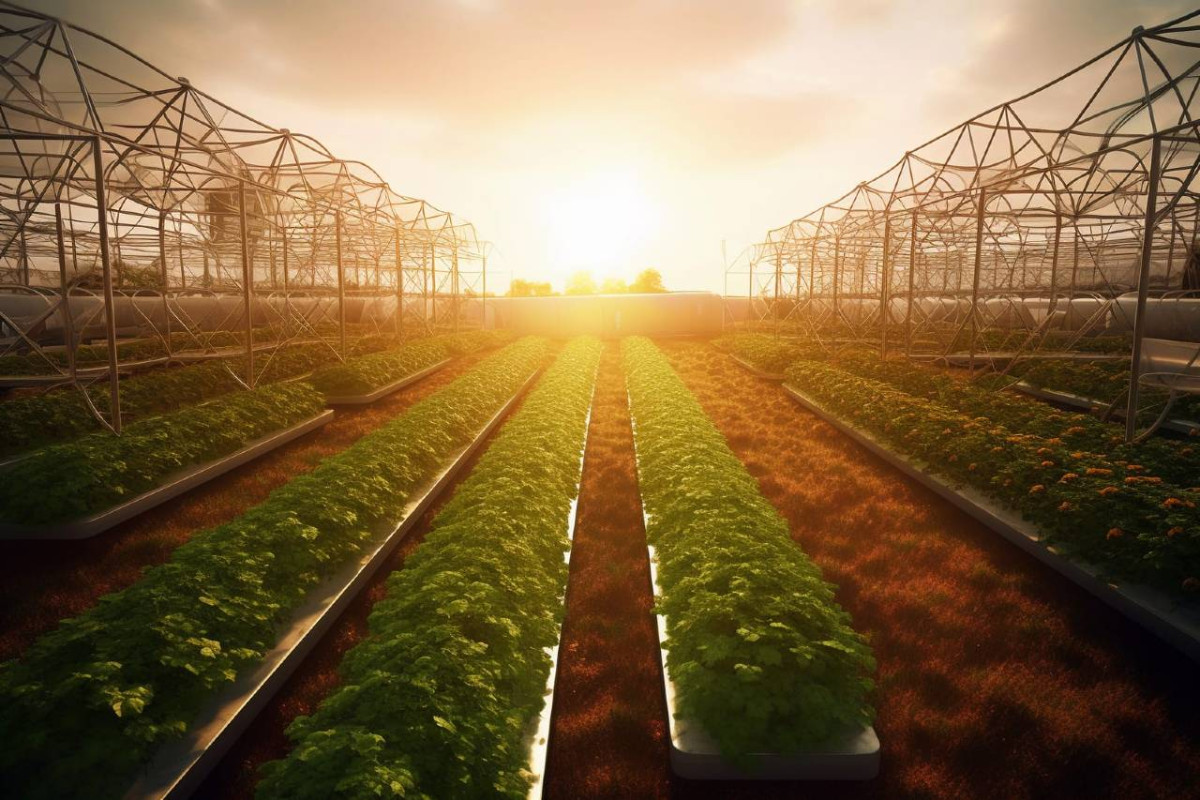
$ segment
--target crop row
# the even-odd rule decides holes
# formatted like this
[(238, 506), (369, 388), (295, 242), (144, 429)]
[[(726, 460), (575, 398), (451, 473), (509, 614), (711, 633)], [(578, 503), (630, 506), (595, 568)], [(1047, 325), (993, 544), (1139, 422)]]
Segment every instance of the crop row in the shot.
[[(412, 346), (439, 341), (445, 354), (459, 354), (502, 344), (506, 340), (494, 331), (455, 333), (415, 341), (406, 346), (387, 350), (393, 340), (379, 336), (362, 337), (352, 343), (349, 361), (324, 370), (319, 369), (338, 360), (337, 352), (323, 343), (287, 346), (258, 358), (259, 384), (296, 377), (318, 370), (312, 379), (322, 390), (337, 383), (337, 376), (344, 372), (356, 377), (356, 381), (373, 389), (416, 371), (415, 363), (427, 366), (433, 362), (426, 359), (413, 360)], [(123, 420), (130, 422), (218, 397), (243, 388), (234, 374), (245, 374), (245, 359), (239, 356), (192, 365), (154, 370), (120, 380), (120, 395)], [(50, 444), (69, 440), (100, 430), (81, 391), (66, 389), (0, 402), (0, 458)], [(84, 389), (97, 409), (105, 414), (109, 409), (108, 383), (100, 382)], [(364, 362), (372, 365), (359, 372), (357, 365)]]
[(120, 436), (97, 432), (67, 443), (47, 446), (0, 472), (0, 521), (11, 524), (38, 525), (85, 517), (131, 499), (163, 483), (169, 476), (182, 470), (227, 456), (263, 436), (293, 426), (318, 414), (324, 407), (324, 398), (306, 383), (267, 385), (251, 391), (234, 393), (189, 409), (140, 420), (129, 425)]
[(787, 371), (787, 383), (818, 402), (824, 409), (867, 431), (895, 451), (918, 458), (936, 472), (961, 485), (968, 485), (1021, 514), (1047, 537), (1112, 574), (1150, 584), (1175, 594), (1200, 590), (1200, 486), (1178, 486), (1165, 481), (1138, 462), (1082, 450), (1058, 427), (1049, 436), (1025, 431), (1026, 419), (1023, 415), (1012, 426), (996, 405), (985, 411), (969, 404), (973, 392), (962, 389), (966, 412), (916, 394), (883, 381), (862, 377), (826, 363), (801, 361)]
[(431, 477), (455, 450), (466, 445), (546, 357), (547, 342), (527, 337), (486, 358), (466, 374), (338, 454), (272, 492), (268, 499), (231, 522), (195, 535), (164, 564), (150, 568), (131, 588), (102, 597), (98, 605), (37, 640), (20, 659), (0, 665), (0, 775), (8, 794), (25, 798), (109, 797), (121, 794), (136, 770), (160, 744), (183, 734), (204, 703), (246, 668), (259, 662), (274, 643), (280, 626), (303, 601), (309, 591), (391, 529), (410, 495)]
[(833, 587), (789, 535), (789, 529), (656, 346), (645, 338), (630, 338), (622, 346), (635, 434), (639, 482), (647, 517), (647, 537), (656, 550), (661, 597), (657, 610), (667, 619), (667, 667), (677, 688), (679, 716), (697, 721), (735, 762), (754, 752), (793, 752), (868, 725), (874, 714), (869, 702), (874, 664), (868, 644), (852, 629), (849, 615), (836, 603)]
[[(1067, 392), (1104, 403), (1123, 400), (1130, 376), (1128, 361), (1082, 362), (1064, 359), (1047, 359), (1018, 363), (1008, 374), (1036, 387)], [(1171, 412), (1172, 417), (1200, 421), (1200, 397), (1186, 396), (1177, 400)], [(1159, 388), (1144, 386), (1141, 391), (1142, 406), (1151, 401), (1166, 402), (1167, 392)], [(981, 380), (986, 385), (1004, 380), (982, 375)]]
[(1124, 444), (1121, 428), (1086, 414), (1061, 410), (1023, 396), (990, 390), (929, 368), (900, 361), (885, 361), (865, 356), (843, 358), (835, 364), (851, 374), (882, 382), (908, 393), (973, 417), (982, 417), (1005, 426), (1013, 432), (1026, 433), (1053, 440), (1072, 451), (1087, 450), (1106, 453), (1111, 460), (1129, 462), (1144, 468), (1145, 472), (1171, 482), (1189, 486), (1200, 483), (1200, 448), (1189, 442), (1158, 437), (1133, 445)]
[(305, 798), (404, 796), (445, 798), (526, 796), (528, 789), (526, 733), (543, 706), (543, 691), (551, 664), (545, 649), (556, 644), (568, 569), (564, 563), (571, 503), (577, 494), (586, 424), (602, 344), (589, 336), (569, 343), (435, 520), (423, 544), (387, 582), (387, 597), (371, 610), (370, 636), (347, 654), (340, 668), (341, 683), (312, 716), (298, 718), (288, 731), (295, 747), (286, 759), (266, 765), (258, 797), (298, 800)]
[(766, 373), (781, 374), (793, 362), (799, 358), (816, 354), (813, 348), (793, 338), (783, 338), (762, 333), (746, 333), (721, 337), (713, 342), (718, 349), (736, 356)]

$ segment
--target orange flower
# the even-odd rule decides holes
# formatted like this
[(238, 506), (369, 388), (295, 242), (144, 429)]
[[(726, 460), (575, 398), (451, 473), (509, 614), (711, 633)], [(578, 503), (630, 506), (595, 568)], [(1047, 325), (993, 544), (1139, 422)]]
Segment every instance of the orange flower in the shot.
[(1040, 447), (1036, 452), (1040, 455), (1047, 455), (1053, 452), (1051, 448), (1045, 447)]
[(1077, 473), (1069, 472), (1063, 475), (1060, 479), (1059, 483), (1068, 483), (1078, 478), (1079, 476)]
[(1049, 460), (1045, 460), (1041, 462), (1041, 467), (1046, 468), (1055, 466), (1054, 462)]
[(1200, 580), (1194, 577), (1188, 577), (1182, 583), (1182, 588), (1187, 591), (1195, 591), (1200, 590)]
[(1164, 508), (1173, 508), (1182, 507), (1185, 505), (1183, 501), (1174, 497), (1169, 497), (1162, 504)]
[(968, 471), (972, 471), (970, 472), (976, 471), (977, 465), (977, 464), (973, 462), (968, 465)]
[(1106, 539), (1111, 540), (1123, 537), (1124, 533), (1120, 528), (1114, 527), (1109, 529), (1106, 535)]
[(1099, 490), (1099, 494), (1102, 496), (1109, 496), (1115, 494), (1119, 492), (1119, 488), (1114, 486), (1107, 486)]
[(1033, 486), (1030, 490), (1029, 494), (1039, 494), (1044, 492), (1046, 487), (1043, 485), (1039, 484)]
[(1059, 505), (1058, 510), (1060, 512), (1067, 512), (1073, 509), (1073, 505), (1070, 501), (1064, 501)]
[(1073, 435), (1082, 433), (1086, 430), (1080, 426), (1073, 426), (1066, 429), (1063, 435)]
[(1085, 473), (1089, 476), (1109, 476), (1113, 474), (1112, 469), (1100, 468), (1087, 468)]
[(1128, 471), (1135, 472), (1142, 471), (1145, 469), (1143, 466), (1136, 464), (1128, 464), (1126, 468)]
[(1010, 478), (1006, 478), (1003, 482), (1003, 487), (1008, 487), (1012, 485), (1012, 479)]
[(990, 452), (995, 453), (999, 453), (1003, 452), (1003, 448), (1000, 446), (996, 446), (992, 447)]
[(1077, 451), (1070, 454), (1072, 458), (1077, 459), (1082, 459), (1085, 453)]
[(1061, 438), (1055, 437), (1046, 440), (1048, 444), (1056, 445), (1060, 445), (1063, 443)]
[(957, 462), (959, 457), (955, 454), (953, 454), (948, 457), (948, 461), (953, 462)]
[(1194, 451), (1193, 447), (1184, 447), (1180, 449), (1180, 455), (1191, 455)]
[(1172, 538), (1177, 535), (1183, 533), (1184, 529), (1180, 526), (1174, 526), (1167, 531), (1166, 534), (1168, 538)]

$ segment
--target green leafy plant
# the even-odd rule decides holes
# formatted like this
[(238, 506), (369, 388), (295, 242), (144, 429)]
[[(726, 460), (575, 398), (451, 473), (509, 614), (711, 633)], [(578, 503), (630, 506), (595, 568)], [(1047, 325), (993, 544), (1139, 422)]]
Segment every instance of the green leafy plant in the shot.
[(387, 597), (371, 610), (369, 637), (348, 652), (340, 668), (341, 683), (312, 716), (298, 718), (287, 731), (295, 746), (287, 758), (264, 766), (258, 797), (296, 800), (347, 797), (400, 796), (426, 798), (525, 797), (529, 786), (524, 735), (543, 706), (543, 691), (551, 663), (544, 649), (556, 644), (567, 575), (563, 554), (569, 547), (567, 528), (571, 502), (578, 494), (583, 442), (601, 344), (591, 337), (570, 341), (435, 520), (422, 545), (387, 582)]
[(203, 704), (242, 670), (260, 662), (276, 640), (278, 629), (319, 582), (359, 555), (394, 526), (410, 496), (457, 450), (469, 442), (544, 360), (548, 343), (531, 337), (512, 344), (342, 452), (272, 492), (268, 499), (227, 524), (197, 534), (129, 588), (103, 597), (96, 606), (37, 640), (20, 659), (0, 666), (0, 775), (8, 795), (25, 798), (118, 797), (159, 744), (184, 734)]
[[(938, 386), (937, 380), (922, 374), (898, 375), (913, 368), (902, 365), (885, 368), (905, 389), (884, 381), (860, 377), (836, 366), (819, 362), (797, 362), (787, 373), (787, 383), (817, 401), (825, 410), (868, 432), (894, 450), (911, 457), (955, 483), (972, 487), (1019, 513), (1050, 540), (1119, 577), (1144, 582), (1179, 596), (1188, 592), (1200, 574), (1200, 473), (1190, 472), (1191, 483), (1172, 483), (1149, 467), (1151, 450), (1115, 447), (1102, 440), (1098, 451), (1088, 449), (1081, 415), (1066, 414), (1015, 396), (993, 406), (973, 394), (970, 386), (959, 383), (961, 394), (920, 391), (922, 387)], [(1059, 416), (1050, 420), (1026, 413), (1029, 405)], [(963, 410), (952, 407), (946, 397), (957, 398)], [(1022, 406), (1007, 413), (1009, 401)], [(1038, 425), (1051, 422), (1056, 426), (1045, 430)]]
[(667, 665), (677, 690), (679, 716), (698, 721), (728, 757), (743, 763), (755, 752), (794, 752), (870, 724), (873, 659), (867, 643), (852, 629), (849, 615), (836, 603), (833, 586), (823, 580), (819, 569), (790, 538), (787, 523), (761, 494), (754, 479), (737, 458), (658, 349), (646, 338), (629, 338), (623, 344), (623, 358), (635, 432), (640, 490), (648, 517), (647, 537), (656, 550), (661, 597), (656, 610), (667, 618)]
[(119, 437), (104, 433), (89, 434), (73, 442), (46, 447), (0, 473), (0, 521), (27, 525), (46, 524), (87, 516), (131, 499), (155, 487), (181, 470), (226, 456), (258, 438), (294, 425), (320, 412), (324, 402), (311, 387), (301, 384), (270, 385), (229, 395), (192, 408), (134, 422)]

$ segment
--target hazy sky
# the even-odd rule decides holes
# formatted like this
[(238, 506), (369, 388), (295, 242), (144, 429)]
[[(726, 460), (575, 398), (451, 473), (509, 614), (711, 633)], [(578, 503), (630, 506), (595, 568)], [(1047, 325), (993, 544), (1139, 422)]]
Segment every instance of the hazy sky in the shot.
[(1191, 10), (1191, 3), (1156, 0), (993, 0), (985, 4), (959, 0), (596, 0), (391, 0), (323, 2), (312, 0), (46, 0), (30, 4), (118, 41), (172, 74), (185, 75), (200, 89), (266, 122), (317, 136), (340, 156), (369, 162), (402, 194), (422, 197), (471, 221), (498, 249), (492, 266), (518, 277), (561, 281), (577, 268), (628, 279), (644, 266), (658, 267), (670, 288), (723, 288), (722, 239), (731, 257), (773, 228), (813, 209), (890, 166), (902, 153), (958, 122), (1044, 82), (1124, 37), (1136, 24), (1153, 25)]

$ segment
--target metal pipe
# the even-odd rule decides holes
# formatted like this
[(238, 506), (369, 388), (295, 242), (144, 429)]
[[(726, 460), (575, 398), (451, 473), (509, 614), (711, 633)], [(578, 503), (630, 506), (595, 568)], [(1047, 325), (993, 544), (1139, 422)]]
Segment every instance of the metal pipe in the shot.
[(172, 353), (171, 328), (170, 311), (168, 293), (169, 283), (166, 252), (165, 229), (166, 211), (160, 209), (158, 220), (158, 243), (160, 266), (161, 293), (164, 315), (166, 351), (168, 358)]
[(246, 385), (251, 389), (255, 387), (256, 380), (255, 374), (253, 330), (253, 269), (249, 249), (248, 234), (249, 230), (245, 186), (245, 180), (238, 180), (239, 218), (241, 245), (242, 275), (245, 321), (247, 372)]
[(342, 237), (342, 218), (340, 208), (335, 213), (335, 225), (336, 271), (338, 299), (338, 311), (340, 346), (340, 356), (344, 361), (347, 354), (344, 271)]
[(96, 193), (97, 215), (97, 223), (102, 272), (103, 293), (106, 316), (106, 339), (108, 347), (108, 356), (111, 424), (114, 432), (120, 436), (122, 429), (120, 403), (115, 308), (113, 285), (112, 266), (109, 253), (109, 241), (106, 199), (100, 136), (95, 136), (92, 140), (93, 164)]
[(912, 213), (912, 218), (910, 238), (908, 281), (908, 295), (905, 320), (905, 349), (906, 355), (911, 355), (912, 337), (912, 315), (915, 289), (916, 255), (916, 248), (918, 229), (918, 211), (914, 209)]
[(978, 324), (978, 300), (981, 274), (983, 238), (987, 197), (986, 189), (981, 188), (978, 201), (977, 214), (971, 305), (969, 316), (970, 329), (969, 340), (969, 369), (973, 374), (975, 366), (976, 343)]
[(398, 224), (395, 229), (396, 295), (396, 312), (394, 318), (394, 330), (398, 339), (403, 337), (404, 280), (401, 252), (401, 231)]
[(1156, 222), (1157, 196), (1161, 165), (1161, 140), (1155, 137), (1152, 145), (1143, 230), (1136, 309), (1135, 313), (1126, 420), (1125, 441), (1131, 444), (1136, 435), (1139, 388), (1141, 373), (1141, 357), (1145, 332), (1145, 319), (1153, 245), (1153, 235)]
[(889, 280), (891, 227), (891, 217), (886, 215), (884, 230), (880, 292), (881, 296), (881, 343), (880, 354), (881, 360), (886, 360), (888, 345), (888, 318), (890, 314)]
[(68, 280), (61, 204), (56, 201), (54, 205), (55, 213), (56, 238), (60, 283), (60, 287), (62, 294), (63, 316), (67, 362), (72, 384), (77, 384), (76, 345), (73, 321), (73, 316), (70, 305), (69, 284)]

